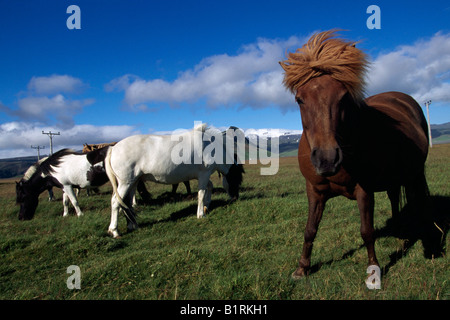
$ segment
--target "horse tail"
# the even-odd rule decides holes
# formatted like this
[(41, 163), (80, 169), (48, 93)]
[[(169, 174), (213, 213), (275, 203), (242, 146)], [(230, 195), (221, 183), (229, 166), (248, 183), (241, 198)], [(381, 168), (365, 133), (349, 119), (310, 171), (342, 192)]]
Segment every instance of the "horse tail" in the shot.
[(425, 171), (423, 171), (416, 175), (416, 176), (413, 180), (401, 187), (400, 194), (400, 210), (405, 209), (405, 207), (409, 207), (416, 215), (420, 215), (423, 217), (426, 215), (428, 203), (430, 196), (428, 185), (426, 180)]
[(119, 203), (124, 209), (129, 210), (130, 210), (128, 206), (124, 203), (123, 199), (120, 196), (117, 191), (117, 177), (111, 165), (111, 156), (113, 148), (114, 147), (109, 147), (105, 160), (105, 167), (106, 173), (111, 183), (113, 190), (113, 196), (115, 195)]
[(408, 203), (408, 206), (412, 204), (411, 210), (414, 216), (412, 217), (415, 221), (416, 232), (416, 236), (421, 239), (424, 249), (424, 256), (427, 258), (440, 257), (444, 253), (445, 239), (445, 227), (434, 208), (426, 180), (425, 173), (423, 173), (416, 178), (414, 185), (409, 188), (410, 190), (406, 187), (406, 195)]

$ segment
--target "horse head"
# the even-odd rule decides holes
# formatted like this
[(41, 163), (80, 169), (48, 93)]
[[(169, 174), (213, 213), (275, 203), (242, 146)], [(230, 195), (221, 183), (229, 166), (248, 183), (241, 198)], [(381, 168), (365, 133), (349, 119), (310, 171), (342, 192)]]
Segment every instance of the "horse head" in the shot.
[(232, 201), (239, 199), (239, 189), (242, 183), (243, 179), (243, 175), (245, 171), (242, 164), (235, 163), (231, 165), (227, 173), (223, 175), (223, 179), (222, 181), (224, 189), (225, 189)]
[(317, 174), (324, 176), (331, 176), (339, 172), (343, 159), (343, 153), (339, 142), (343, 127), (342, 123), (353, 117), (354, 112), (349, 112), (349, 108), (359, 105), (363, 99), (364, 85), (364, 80), (367, 64), (365, 53), (356, 48), (354, 43), (344, 41), (340, 39), (335, 39), (335, 31), (329, 31), (320, 33), (311, 38), (305, 45), (294, 53), (290, 53), (288, 59), (280, 63), (285, 72), (284, 85), (293, 93), (300, 108), (303, 127), (303, 132), (311, 150), (310, 158)]
[[(52, 184), (50, 177), (44, 177), (42, 169), (42, 164), (48, 162), (48, 157), (46, 157), (41, 159), (36, 163), (29, 167), (20, 181), (16, 183), (16, 203), (20, 205), (19, 218), (21, 220), (31, 220), (34, 216), (38, 203), (39, 195), (45, 190), (50, 188)], [(45, 172), (50, 172), (52, 168), (47, 168)]]
[(39, 193), (35, 192), (34, 188), (31, 185), (29, 181), (20, 180), (22, 181), (16, 183), (16, 203), (20, 205), (19, 216), (18, 215), (19, 220), (31, 220), (34, 216), (38, 203)]
[(340, 124), (344, 121), (347, 96), (347, 91), (344, 85), (327, 75), (314, 78), (298, 89), (295, 97), (300, 109), (303, 128), (303, 133), (309, 144), (311, 152), (310, 157), (312, 163), (317, 173), (322, 176), (332, 176), (338, 172), (342, 163), (343, 157), (343, 153), (338, 141), (339, 141)]

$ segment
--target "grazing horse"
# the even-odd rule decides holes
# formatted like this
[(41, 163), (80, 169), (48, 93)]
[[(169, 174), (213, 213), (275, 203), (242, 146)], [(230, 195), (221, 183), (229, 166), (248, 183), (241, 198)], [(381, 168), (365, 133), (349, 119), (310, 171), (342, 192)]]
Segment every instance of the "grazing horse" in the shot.
[(303, 128), (303, 133), (299, 144), (298, 157), (300, 170), (305, 178), (309, 207), (309, 213), (304, 235), (303, 250), (297, 270), (291, 275), (295, 280), (309, 273), (312, 247), (326, 202), (330, 198), (340, 195), (357, 201), (361, 220), (360, 232), (368, 253), (369, 266), (367, 270), (369, 274), (366, 284), (369, 289), (380, 288), (381, 282), (381, 273), (374, 249), (374, 228), (373, 224), (374, 202), (374, 192), (387, 191), (391, 203), (393, 215), (399, 212), (400, 189), (404, 187), (407, 202), (419, 213), (425, 212), (425, 204), (429, 195), (424, 171), (429, 145), (426, 120), (418, 103), (408, 95), (398, 92), (382, 93), (363, 99), (364, 79), (367, 68), (366, 55), (351, 43), (338, 38), (334, 30), (316, 34), (301, 48), (294, 53), (289, 53), (288, 59), (280, 63), (285, 72), (284, 84), (294, 95), (300, 109)]
[[(243, 165), (237, 163), (236, 158), (230, 163), (219, 163), (203, 158), (201, 162), (190, 161), (199, 154), (203, 154), (206, 147), (210, 147), (201, 136), (206, 128), (206, 124), (194, 128), (194, 130), (184, 132), (179, 136), (182, 141), (194, 141), (193, 145), (189, 142), (189, 150), (183, 150), (183, 157), (189, 161), (173, 161), (173, 154), (178, 155), (180, 142), (174, 141), (170, 135), (137, 135), (126, 138), (118, 143), (108, 151), (105, 161), (106, 171), (113, 187), (113, 195), (111, 201), (111, 221), (108, 231), (113, 237), (120, 237), (117, 228), (118, 210), (123, 209), (128, 222), (128, 230), (136, 229), (137, 225), (131, 204), (137, 181), (142, 179), (165, 184), (176, 184), (194, 179), (198, 179), (198, 200), (197, 217), (202, 218), (210, 203), (213, 185), (210, 179), (211, 174), (218, 170), (224, 175), (223, 184), (231, 198), (237, 199), (239, 195), (239, 187), (242, 182), (242, 177), (244, 172)], [(200, 134), (200, 143), (195, 143), (196, 132)]]
[[(108, 146), (113, 146), (118, 143), (116, 142), (111, 142), (113, 143), (91, 144), (86, 144), (88, 143), (83, 144), (83, 148), (81, 152), (86, 153)], [(145, 203), (150, 203), (151, 199), (151, 195), (147, 190), (144, 182), (140, 181), (137, 186), (139, 194), (140, 194)], [(189, 194), (190, 196), (191, 192), (189, 181), (184, 181), (184, 184), (186, 188), (188, 196)], [(178, 187), (178, 184), (173, 184), (172, 187), (172, 194), (175, 195)], [(89, 191), (88, 194), (89, 196)]]
[(70, 149), (63, 149), (44, 159), (31, 166), (26, 172), (20, 182), (16, 182), (16, 202), (20, 205), (19, 220), (29, 220), (33, 218), (38, 204), (38, 198), (41, 193), (50, 187), (57, 187), (62, 189), (63, 193), (64, 216), (68, 216), (68, 202), (70, 200), (75, 209), (78, 216), (83, 214), (78, 204), (77, 198), (73, 189), (74, 187), (83, 188), (100, 186), (106, 183), (108, 179), (102, 163), (106, 155), (108, 147), (84, 154), (80, 154)]

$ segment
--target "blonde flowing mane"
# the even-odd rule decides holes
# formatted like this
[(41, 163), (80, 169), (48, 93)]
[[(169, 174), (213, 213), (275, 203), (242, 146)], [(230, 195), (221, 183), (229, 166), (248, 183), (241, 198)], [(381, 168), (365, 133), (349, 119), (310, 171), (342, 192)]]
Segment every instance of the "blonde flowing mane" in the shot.
[(363, 52), (355, 47), (355, 43), (345, 41), (337, 38), (336, 30), (330, 30), (313, 35), (301, 48), (297, 49), (295, 53), (289, 53), (287, 60), (280, 62), (280, 64), (285, 71), (284, 84), (291, 92), (295, 94), (298, 88), (305, 84), (311, 79), (325, 74), (329, 75), (344, 85), (355, 101), (363, 100), (365, 83), (364, 79), (368, 64), (366, 56)]

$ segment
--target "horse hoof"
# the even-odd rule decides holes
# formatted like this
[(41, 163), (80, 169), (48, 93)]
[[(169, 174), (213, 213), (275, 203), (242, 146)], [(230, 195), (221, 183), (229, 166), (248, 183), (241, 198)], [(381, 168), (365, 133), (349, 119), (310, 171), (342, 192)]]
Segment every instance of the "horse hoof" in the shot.
[(128, 232), (130, 232), (134, 231), (138, 229), (138, 225), (136, 224), (131, 224), (133, 225), (128, 225), (127, 228)]
[(202, 218), (206, 215), (208, 210), (206, 206), (204, 206), (202, 211), (198, 211), (197, 213), (197, 217), (198, 219)]
[(114, 239), (118, 239), (122, 237), (121, 236), (117, 230), (108, 230), (108, 234), (114, 238)]
[(298, 269), (293, 272), (291, 276), (293, 280), (298, 280), (306, 276), (307, 274), (307, 273), (304, 268), (299, 267)]
[(369, 275), (365, 282), (368, 289), (372, 290), (375, 289), (381, 289), (381, 271), (379, 266), (375, 265), (370, 265), (367, 269), (367, 274), (369, 274)]

